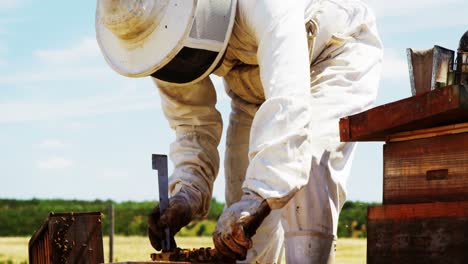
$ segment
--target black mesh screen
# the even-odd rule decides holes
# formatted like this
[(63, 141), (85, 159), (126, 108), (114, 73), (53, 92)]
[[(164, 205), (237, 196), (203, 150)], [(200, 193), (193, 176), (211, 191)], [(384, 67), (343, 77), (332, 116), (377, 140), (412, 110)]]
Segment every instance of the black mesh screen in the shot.
[(196, 79), (205, 73), (209, 68), (217, 57), (218, 52), (196, 49), (184, 47), (171, 61), (162, 68), (150, 75), (165, 82), (178, 83), (187, 83), (192, 81)]

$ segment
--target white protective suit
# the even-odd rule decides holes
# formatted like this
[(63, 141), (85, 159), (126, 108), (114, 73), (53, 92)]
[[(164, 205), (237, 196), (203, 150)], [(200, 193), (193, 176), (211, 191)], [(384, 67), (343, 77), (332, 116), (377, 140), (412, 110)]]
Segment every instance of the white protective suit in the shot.
[[(341, 143), (339, 137), (339, 118), (363, 111), (372, 105), (376, 97), (382, 58), (382, 45), (379, 39), (373, 14), (362, 2), (354, 0), (298, 0), (294, 1), (274, 0), (239, 0), (234, 28), (224, 60), (214, 73), (224, 78), (226, 91), (233, 101), (227, 137), (225, 158), (226, 200), (227, 207), (240, 199), (244, 190), (252, 190), (268, 201), (273, 210), (253, 236), (254, 245), (247, 255), (247, 262), (278, 263), (284, 238), (287, 263), (325, 263), (333, 258), (339, 213), (346, 197), (345, 185), (349, 174), (354, 147), (354, 143)], [(191, 86), (177, 86), (155, 80), (160, 90), (164, 112), (177, 135), (176, 140), (171, 146), (170, 156), (175, 166), (170, 182), (172, 196), (183, 186), (193, 188), (201, 203), (192, 205), (198, 215), (205, 215), (209, 207), (213, 184), (219, 168), (219, 157), (217, 149), (222, 131), (221, 114), (215, 109), (216, 95), (212, 82), (207, 78)]]

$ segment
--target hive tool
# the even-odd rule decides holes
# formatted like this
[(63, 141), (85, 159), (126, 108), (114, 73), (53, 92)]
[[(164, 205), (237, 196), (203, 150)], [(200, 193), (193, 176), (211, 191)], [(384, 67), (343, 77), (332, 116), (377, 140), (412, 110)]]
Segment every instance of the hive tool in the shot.
[[(153, 154), (152, 157), (152, 169), (158, 171), (158, 176), (159, 198), (159, 202), (160, 214), (161, 216), (169, 206), (168, 191), (168, 170), (167, 155)], [(165, 237), (162, 242), (162, 248), (163, 252), (174, 250), (171, 247), (171, 236), (169, 226), (164, 230), (165, 232)]]

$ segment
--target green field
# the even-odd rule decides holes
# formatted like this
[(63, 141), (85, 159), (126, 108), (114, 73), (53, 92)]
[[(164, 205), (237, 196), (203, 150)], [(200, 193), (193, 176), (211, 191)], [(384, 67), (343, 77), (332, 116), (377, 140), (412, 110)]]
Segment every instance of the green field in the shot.
[[(118, 236), (115, 238), (114, 251), (114, 261), (138, 261), (149, 260), (149, 255), (154, 252), (146, 237), (136, 236)], [(27, 263), (28, 237), (0, 237), (0, 264), (15, 263)], [(337, 246), (337, 251), (336, 264), (358, 264), (365, 263), (366, 253), (366, 239), (346, 239), (339, 239)], [(177, 237), (176, 239), (179, 247), (183, 248), (206, 247), (212, 246), (212, 242), (210, 237)], [(104, 244), (105, 260), (108, 261), (108, 238), (104, 237)]]

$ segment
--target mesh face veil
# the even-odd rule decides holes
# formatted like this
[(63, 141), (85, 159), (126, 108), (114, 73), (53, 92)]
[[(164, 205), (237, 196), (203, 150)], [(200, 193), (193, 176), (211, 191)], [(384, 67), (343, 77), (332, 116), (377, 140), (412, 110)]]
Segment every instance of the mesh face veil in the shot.
[(152, 76), (163, 81), (181, 84), (186, 84), (198, 81), (211, 73), (219, 63), (227, 46), (234, 22), (237, 0), (98, 0), (96, 15), (96, 34), (99, 45), (106, 60), (111, 67), (120, 74), (131, 77), (139, 77)]

